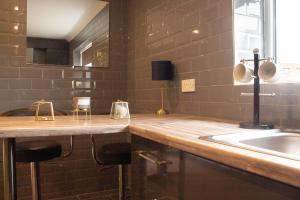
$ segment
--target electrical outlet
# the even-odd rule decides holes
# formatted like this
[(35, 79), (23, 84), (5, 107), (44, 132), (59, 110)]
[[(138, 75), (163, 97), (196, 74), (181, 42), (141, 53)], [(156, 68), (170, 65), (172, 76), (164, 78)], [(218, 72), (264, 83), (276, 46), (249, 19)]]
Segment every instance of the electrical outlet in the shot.
[(181, 84), (182, 92), (184, 93), (191, 92), (195, 92), (195, 79), (189, 79), (185, 80), (182, 80)]

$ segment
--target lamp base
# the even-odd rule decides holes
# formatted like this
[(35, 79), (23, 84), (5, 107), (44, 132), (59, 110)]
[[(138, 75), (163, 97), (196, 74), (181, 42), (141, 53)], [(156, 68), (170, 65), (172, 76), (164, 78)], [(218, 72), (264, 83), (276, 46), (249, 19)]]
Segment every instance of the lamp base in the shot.
[(169, 114), (169, 110), (168, 112), (166, 109), (162, 108), (157, 111), (156, 112), (157, 115), (161, 116)]
[(241, 122), (239, 125), (240, 128), (249, 129), (259, 129), (263, 130), (274, 129), (274, 125), (272, 124), (255, 124), (252, 122)]

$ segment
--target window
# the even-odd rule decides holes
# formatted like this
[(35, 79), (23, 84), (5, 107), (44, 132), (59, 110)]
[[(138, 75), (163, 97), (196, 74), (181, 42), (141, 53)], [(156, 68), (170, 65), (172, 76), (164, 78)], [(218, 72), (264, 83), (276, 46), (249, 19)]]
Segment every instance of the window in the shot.
[(93, 52), (92, 43), (89, 44), (80, 51), (80, 60), (81, 66), (91, 67), (93, 62)]
[(300, 14), (299, 10), (300, 2), (299, 0), (235, 0), (234, 11), (235, 27), (234, 25), (235, 37), (235, 63), (238, 63), (242, 59), (252, 58), (253, 54), (252, 52), (254, 48), (259, 48), (260, 50), (261, 57), (274, 57), (278, 67), (282, 69), (280, 82), (300, 82), (299, 76), (300, 74), (300, 53), (299, 49), (300, 45), (300, 28), (297, 24), (297, 20), (300, 19)]

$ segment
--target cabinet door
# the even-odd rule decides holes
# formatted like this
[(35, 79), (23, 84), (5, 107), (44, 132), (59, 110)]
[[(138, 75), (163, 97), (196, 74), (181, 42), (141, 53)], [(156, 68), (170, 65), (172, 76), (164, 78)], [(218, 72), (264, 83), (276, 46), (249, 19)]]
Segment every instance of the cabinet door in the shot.
[(183, 199), (188, 200), (255, 200), (300, 200), (300, 190), (296, 188), (259, 176), (252, 174), (230, 167), (196, 156), (186, 153), (185, 152), (182, 160), (184, 167), (184, 190)]
[(179, 167), (180, 151), (170, 147), (143, 139), (134, 135), (132, 138), (133, 151), (132, 154), (132, 200), (173, 200), (178, 199), (179, 182)]

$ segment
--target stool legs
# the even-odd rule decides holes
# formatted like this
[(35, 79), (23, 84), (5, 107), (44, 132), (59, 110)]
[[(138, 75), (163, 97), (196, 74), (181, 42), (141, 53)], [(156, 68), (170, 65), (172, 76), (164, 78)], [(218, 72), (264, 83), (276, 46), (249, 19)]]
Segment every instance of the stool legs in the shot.
[(119, 184), (118, 182), (119, 186), (119, 200), (125, 200), (125, 181), (124, 183), (125, 177), (125, 166), (123, 165), (118, 165), (119, 173)]
[(39, 168), (39, 163), (37, 162), (32, 162), (30, 163), (31, 171), (31, 177), (32, 193), (32, 200), (41, 200), (40, 193), (40, 182), (39, 173), (40, 175)]
[(3, 170), (4, 196), (4, 200), (17, 200), (17, 186), (16, 171), (15, 152), (15, 139), (11, 138), (6, 138), (8, 139), (3, 139)]

